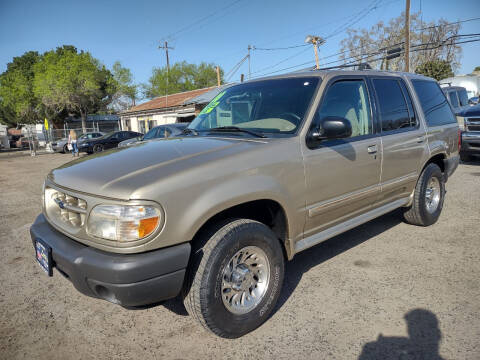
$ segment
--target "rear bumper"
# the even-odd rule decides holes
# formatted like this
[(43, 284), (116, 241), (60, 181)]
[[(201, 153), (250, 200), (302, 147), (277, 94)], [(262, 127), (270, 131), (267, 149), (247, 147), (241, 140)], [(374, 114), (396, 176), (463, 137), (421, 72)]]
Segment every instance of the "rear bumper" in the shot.
[(480, 154), (480, 132), (463, 132), (462, 135), (461, 152), (466, 153), (476, 153)]
[(182, 287), (191, 249), (190, 244), (186, 243), (171, 247), (138, 254), (116, 254), (103, 251), (84, 245), (73, 240), (59, 232), (48, 223), (43, 215), (39, 215), (30, 229), (31, 237), (34, 244), (36, 239), (41, 239), (52, 248), (52, 258), (54, 267), (71, 282), (78, 291), (88, 296), (99, 298), (124, 306), (140, 306), (154, 303), (174, 297), (179, 294)]

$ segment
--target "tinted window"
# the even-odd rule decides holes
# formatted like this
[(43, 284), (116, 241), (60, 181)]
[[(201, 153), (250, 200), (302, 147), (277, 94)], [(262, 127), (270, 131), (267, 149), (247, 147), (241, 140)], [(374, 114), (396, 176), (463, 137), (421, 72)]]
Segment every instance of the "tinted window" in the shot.
[(382, 127), (382, 132), (391, 131), (404, 128), (407, 128), (415, 125), (415, 123), (411, 123), (411, 120), (406, 100), (398, 80), (394, 79), (374, 79), (373, 81), (379, 104), (380, 115)]
[(145, 140), (147, 140), (155, 138), (158, 130), (158, 128), (154, 128), (152, 129), (145, 134), (143, 138)]
[(465, 90), (459, 90), (458, 93), (458, 95), (460, 103), (461, 106), (465, 106), (468, 105), (468, 98), (467, 91)]
[(371, 134), (373, 130), (368, 94), (365, 82), (361, 80), (343, 80), (336, 82), (329, 87), (320, 107), (316, 115), (316, 123), (320, 122), (320, 127), (323, 120), (327, 117), (335, 116), (345, 118), (350, 121), (352, 128), (352, 137)]
[(456, 92), (455, 91), (451, 91), (447, 93), (452, 107), (456, 108), (459, 107), (459, 104)]
[(406, 100), (409, 114), (410, 121), (410, 125), (414, 127), (418, 124), (413, 104), (410, 94), (405, 85), (404, 81), (400, 80), (399, 79), (399, 84), (402, 90), (405, 100)]
[(445, 96), (436, 82), (424, 80), (413, 80), (412, 82), (420, 102), (428, 126), (437, 126), (452, 123), (456, 123), (456, 119), (445, 97)]

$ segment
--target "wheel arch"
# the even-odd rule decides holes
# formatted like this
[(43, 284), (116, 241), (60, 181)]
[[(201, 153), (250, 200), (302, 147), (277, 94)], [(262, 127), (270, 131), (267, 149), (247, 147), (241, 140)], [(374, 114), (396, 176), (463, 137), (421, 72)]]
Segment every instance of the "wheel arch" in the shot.
[(215, 214), (203, 220), (196, 230), (192, 240), (193, 245), (197, 244), (203, 233), (217, 224), (221, 224), (229, 219), (242, 218), (258, 221), (268, 227), (274, 232), (282, 247), (284, 254), (287, 259), (291, 259), (294, 254), (291, 247), (291, 243), (289, 240), (289, 226), (287, 214), (284, 207), (276, 200), (266, 198), (242, 202), (228, 207), (218, 208)]

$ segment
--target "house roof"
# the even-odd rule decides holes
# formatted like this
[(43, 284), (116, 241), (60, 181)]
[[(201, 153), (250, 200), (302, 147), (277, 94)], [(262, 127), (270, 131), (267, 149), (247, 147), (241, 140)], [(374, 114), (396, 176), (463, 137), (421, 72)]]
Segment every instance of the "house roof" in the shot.
[(143, 111), (158, 109), (168, 108), (177, 106), (185, 104), (184, 102), (215, 88), (217, 87), (209, 87), (168, 95), (168, 97), (164, 96), (158, 97), (153, 99), (149, 101), (133, 107), (123, 113), (128, 113), (132, 112)]
[(184, 105), (195, 104), (206, 104), (210, 102), (216, 96), (222, 91), (231, 86), (235, 84), (233, 83), (229, 83), (231, 84), (225, 84), (218, 87), (210, 88), (210, 90), (203, 93), (199, 95), (189, 99), (184, 102)]

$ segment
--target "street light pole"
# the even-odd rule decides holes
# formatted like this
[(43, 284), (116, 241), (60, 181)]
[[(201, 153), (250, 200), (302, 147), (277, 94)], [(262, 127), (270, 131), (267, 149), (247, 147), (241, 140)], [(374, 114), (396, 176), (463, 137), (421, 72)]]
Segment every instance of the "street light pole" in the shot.
[(316, 65), (316, 69), (318, 69), (320, 68), (319, 64), (318, 47), (318, 46), (324, 44), (326, 40), (318, 36), (311, 35), (307, 35), (305, 39), (305, 43), (309, 43), (313, 44), (314, 48), (315, 57)]

